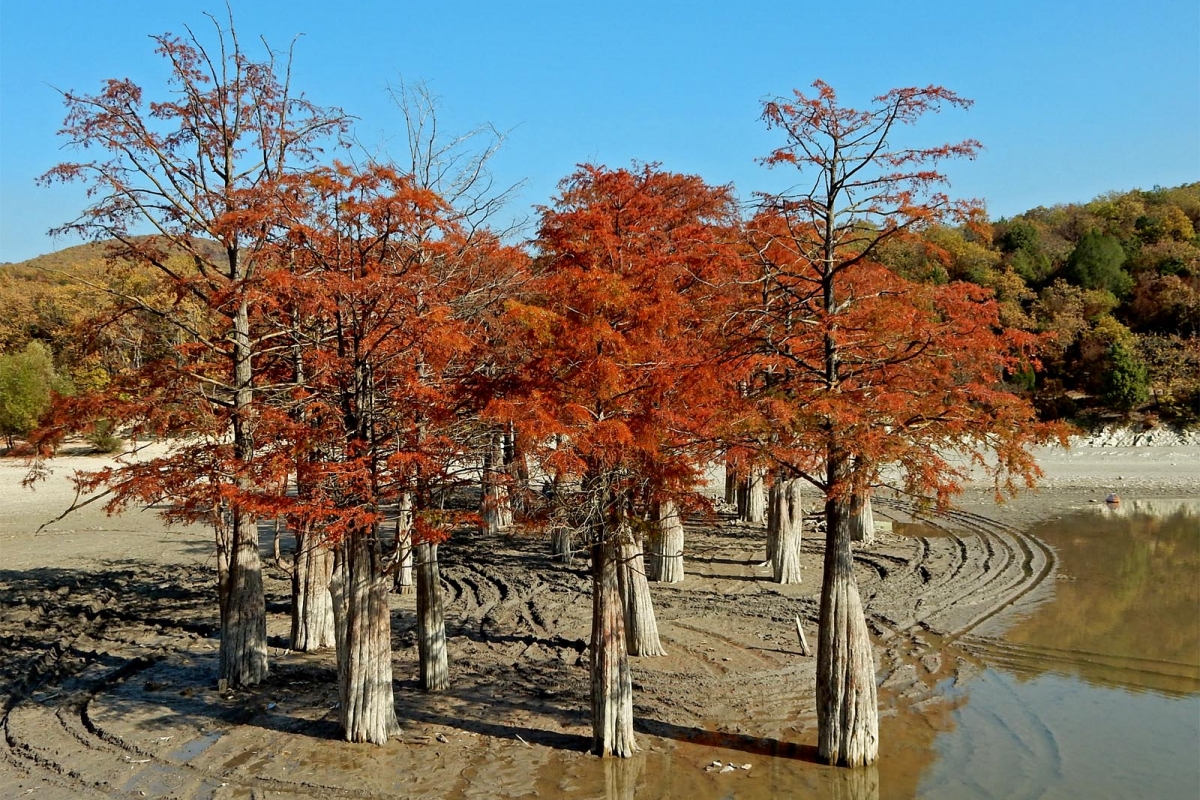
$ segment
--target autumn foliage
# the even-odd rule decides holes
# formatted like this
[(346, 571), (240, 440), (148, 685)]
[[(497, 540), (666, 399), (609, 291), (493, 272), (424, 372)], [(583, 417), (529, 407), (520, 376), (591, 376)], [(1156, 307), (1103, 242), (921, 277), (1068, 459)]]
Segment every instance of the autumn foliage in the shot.
[[(591, 563), (593, 620), (590, 661), (594, 752), (627, 756), (635, 750), (629, 647), (640, 655), (662, 655), (643, 565), (643, 535), (662, 508), (698, 509), (700, 481), (708, 464), (724, 459), (769, 467), (771, 481), (805, 480), (821, 492), (828, 526), (818, 669), (819, 751), (830, 762), (858, 766), (877, 754), (873, 660), (853, 573), (847, 519), (880, 487), (946, 505), (972, 468), (989, 472), (998, 492), (1033, 483), (1038, 473), (1030, 447), (1062, 432), (1040, 423), (1013, 378), (1037, 371), (1048, 338), (1007, 324), (1021, 315), (996, 289), (964, 280), (932, 280), (920, 265), (966, 260), (974, 251), (944, 235), (949, 228), (986, 234), (979, 207), (950, 200), (939, 164), (978, 154), (978, 141), (917, 148), (901, 144), (903, 129), (931, 113), (970, 104), (941, 87), (895, 89), (861, 109), (845, 108), (827, 84), (763, 104), (763, 120), (783, 141), (762, 163), (799, 172), (801, 191), (761, 196), (747, 213), (729, 188), (642, 163), (622, 170), (584, 164), (562, 182), (526, 248), (486, 229), (490, 203), (472, 184), (439, 187), (431, 161), (408, 168), (325, 153), (347, 129), (347, 117), (297, 96), (275, 54), (253, 61), (219, 25), (220, 55), (211, 55), (194, 39), (156, 38), (171, 73), (166, 99), (150, 103), (131, 81), (111, 81), (96, 95), (66, 94), (65, 136), (97, 157), (59, 165), (45, 179), (85, 182), (95, 200), (67, 229), (110, 243), (112, 259), (157, 276), (151, 288), (88, 279), (114, 299), (104, 314), (153, 322), (152, 346), (132, 364), (108, 365), (104, 380), (56, 403), (33, 440), (45, 460), (67, 436), (116, 423), (135, 441), (166, 441), (165, 452), (75, 477), (82, 492), (107, 488), (112, 511), (135, 502), (164, 504), (167, 518), (211, 523), (216, 533), (222, 626), (222, 678), (235, 686), (262, 681), (268, 668), (256, 520), (285, 519), (303, 548), (329, 556), (307, 579), (336, 616), (340, 722), (347, 740), (384, 743), (399, 730), (392, 691), (389, 591), (405, 546), (424, 548), (420, 595), (422, 688), (436, 692), (448, 683), (435, 545), (484, 522), (473, 510), (445, 509), (447, 497), (484, 483), (484, 510), (511, 489), (530, 529), (552, 517), (578, 532)], [(378, 531), (394, 523), (397, 543), (390, 551)]]

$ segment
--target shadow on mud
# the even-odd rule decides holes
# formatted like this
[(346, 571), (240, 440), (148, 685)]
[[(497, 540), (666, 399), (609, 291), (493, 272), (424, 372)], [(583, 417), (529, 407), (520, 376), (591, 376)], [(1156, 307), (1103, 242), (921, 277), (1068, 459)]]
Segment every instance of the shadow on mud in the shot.
[(635, 718), (635, 729), (640, 732), (659, 737), (677, 741), (739, 751), (755, 755), (795, 760), (813, 763), (824, 764), (815, 746), (741, 734), (716, 731), (677, 725), (654, 719)]

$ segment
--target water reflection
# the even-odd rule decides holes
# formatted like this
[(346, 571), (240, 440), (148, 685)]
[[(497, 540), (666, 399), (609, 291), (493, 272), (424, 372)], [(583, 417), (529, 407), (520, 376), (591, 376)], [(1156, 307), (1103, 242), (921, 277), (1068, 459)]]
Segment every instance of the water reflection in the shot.
[(605, 800), (633, 800), (637, 794), (638, 782), (645, 764), (645, 755), (627, 759), (604, 758), (604, 772)]
[(1092, 683), (1181, 694), (1200, 693), (1200, 501), (1124, 500), (1117, 508), (1103, 505), (1037, 526), (1032, 532), (1055, 549), (1060, 562), (1053, 600), (1018, 622), (1005, 635), (1007, 642), (1031, 648), (1022, 670), (1074, 673)]
[(1194, 797), (1200, 784), (1200, 552), (1200, 500), (1150, 501), (1126, 498), (1117, 507), (1098, 504), (1035, 527), (1031, 532), (1054, 549), (1059, 563), (1052, 594), (1033, 611), (1013, 621), (1001, 639), (970, 635), (959, 642), (988, 668), (962, 686), (964, 701), (935, 743), (937, 757), (914, 794), (927, 798)]

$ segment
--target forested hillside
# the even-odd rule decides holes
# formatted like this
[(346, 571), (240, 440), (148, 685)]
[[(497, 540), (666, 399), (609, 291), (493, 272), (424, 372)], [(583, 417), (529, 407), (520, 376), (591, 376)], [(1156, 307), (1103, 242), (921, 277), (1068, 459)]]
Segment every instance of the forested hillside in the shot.
[[(17, 264), (0, 264), (0, 413), (0, 434), (8, 439), (8, 445), (31, 430), (49, 405), (51, 391), (66, 393), (103, 389), (115, 376), (137, 369), (179, 342), (178, 330), (162, 323), (157, 315), (139, 309), (139, 300), (147, 307), (181, 307), (198, 312), (191, 300), (176, 296), (157, 271), (123, 262), (109, 262), (104, 244), (88, 244), (68, 248)], [(176, 256), (179, 274), (188, 274), (189, 264)]]
[(966, 280), (992, 288), (1002, 304), (1005, 324), (1054, 336), (1040, 374), (1017, 377), (1035, 391), (1044, 416), (1071, 417), (1144, 411), (1184, 424), (1195, 423), (1200, 414), (1200, 210), (1200, 182), (1172, 188), (1107, 194), (1087, 203), (1039, 207), (1009, 219), (930, 231), (920, 240), (889, 246), (883, 260), (912, 277), (936, 282)]

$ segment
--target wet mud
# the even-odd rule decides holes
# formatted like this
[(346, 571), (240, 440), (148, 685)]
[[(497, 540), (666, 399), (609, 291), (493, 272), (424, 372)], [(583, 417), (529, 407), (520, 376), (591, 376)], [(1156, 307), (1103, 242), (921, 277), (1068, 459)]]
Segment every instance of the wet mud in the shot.
[[(0, 777), (11, 796), (209, 798), (574, 797), (619, 798), (815, 796), (857, 798), (914, 797), (939, 753), (934, 740), (960, 723), (965, 687), (995, 660), (1052, 662), (1056, 655), (1036, 635), (1016, 644), (999, 633), (1048, 603), (1060, 586), (1056, 548), (1024, 530), (1035, 517), (1027, 510), (1001, 516), (978, 509), (927, 515), (926, 528), (899, 526), (856, 554), (856, 567), (876, 650), (881, 702), (880, 766), (851, 772), (816, 763), (813, 658), (802, 656), (794, 628), (797, 615), (814, 643), (823, 538), (806, 527), (802, 585), (778, 586), (768, 579), (762, 529), (725, 519), (692, 520), (687, 529), (687, 578), (681, 584), (652, 586), (666, 657), (634, 659), (635, 715), (641, 753), (629, 760), (601, 760), (588, 755), (587, 643), (590, 615), (586, 566), (553, 563), (541, 537), (457, 535), (442, 551), (452, 685), (448, 692), (426, 695), (418, 689), (414, 599), (392, 597), (395, 691), (403, 736), (382, 748), (338, 741), (333, 653), (299, 654), (287, 651), (288, 575), (269, 565), (267, 582), (272, 668), (269, 680), (252, 690), (220, 694), (215, 686), (216, 620), (212, 567), (204, 530), (175, 531), (170, 548), (150, 546), (107, 561), (85, 548), (53, 556), (81, 533), (41, 539), (38, 553), (19, 552), (16, 537), (2, 541), (16, 555), (0, 573)], [(876, 512), (911, 521), (907, 506), (881, 498)], [(1186, 692), (1196, 675), (1154, 667)], [(138, 529), (152, 541), (153, 519)], [(1118, 670), (1146, 667), (1117, 659)]]

